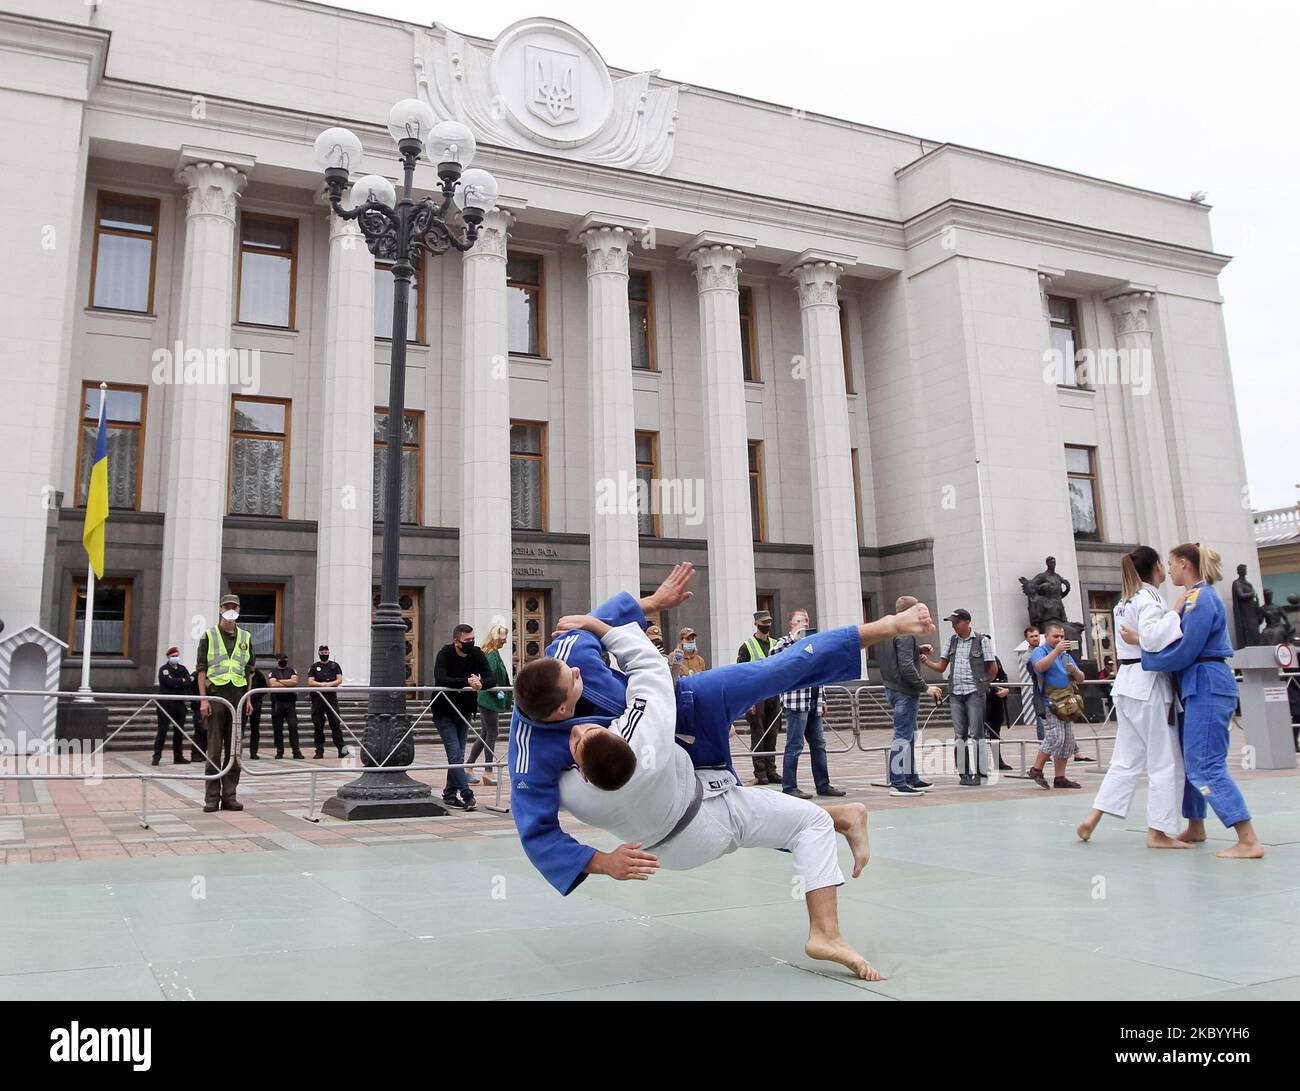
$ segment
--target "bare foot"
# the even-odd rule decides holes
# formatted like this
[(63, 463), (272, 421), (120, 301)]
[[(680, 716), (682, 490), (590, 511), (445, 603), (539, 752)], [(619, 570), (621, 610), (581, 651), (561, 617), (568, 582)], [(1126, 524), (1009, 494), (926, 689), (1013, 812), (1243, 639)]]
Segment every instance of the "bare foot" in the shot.
[(1193, 844), (1178, 838), (1172, 838), (1162, 831), (1149, 828), (1146, 841), (1147, 847), (1153, 849), (1190, 849)]
[(849, 944), (841, 936), (831, 940), (820, 937), (810, 937), (805, 947), (805, 953), (811, 958), (835, 962), (850, 968), (859, 979), (872, 982), (885, 980), (885, 976), (878, 971)]
[(854, 863), (852, 878), (858, 878), (870, 859), (870, 849), (868, 827), (868, 809), (864, 803), (847, 804), (852, 814), (848, 827), (842, 831), (853, 853)]
[(1205, 842), (1206, 838), (1203, 828), (1195, 832), (1190, 826), (1176, 837), (1178, 841), (1192, 844)]
[(1242, 859), (1258, 859), (1264, 856), (1263, 846), (1257, 841), (1251, 842), (1239, 842), (1231, 847), (1217, 852), (1216, 856), (1221, 858)]

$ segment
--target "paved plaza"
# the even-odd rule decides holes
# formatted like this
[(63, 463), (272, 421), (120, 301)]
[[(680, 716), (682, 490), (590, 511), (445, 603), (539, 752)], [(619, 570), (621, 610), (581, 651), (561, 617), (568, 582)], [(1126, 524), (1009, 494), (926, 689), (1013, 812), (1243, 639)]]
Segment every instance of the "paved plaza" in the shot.
[[(1073, 835), (1100, 778), (1096, 768), (1072, 767), (1085, 790), (1045, 792), (1013, 777), (977, 791), (942, 784), (923, 800), (893, 798), (878, 786), (880, 758), (856, 751), (832, 756), (833, 779), (872, 807), (872, 861), (863, 876), (840, 889), (842, 929), (889, 978), (878, 984), (860, 982), (803, 956), (806, 912), (793, 894), (788, 856), (742, 850), (694, 873), (661, 873), (645, 884), (592, 878), (566, 899), (554, 894), (525, 859), (509, 817), (485, 810), (443, 819), (359, 823), (307, 820), (308, 778), (244, 776), (245, 812), (204, 815), (196, 782), (154, 782), (149, 789), (149, 829), (139, 826), (139, 782), (2, 782), (0, 909), (7, 926), (0, 952), (0, 997), (12, 999), (606, 998), (1039, 999), (1300, 999), (1300, 779), (1296, 774), (1237, 771), (1268, 850), (1262, 863), (1218, 861), (1212, 851), (1229, 841), (1212, 820), (1210, 844), (1186, 854), (1145, 850), (1142, 792), (1127, 823), (1107, 820), (1088, 846)], [(108, 772), (147, 769), (134, 755), (116, 755)]]

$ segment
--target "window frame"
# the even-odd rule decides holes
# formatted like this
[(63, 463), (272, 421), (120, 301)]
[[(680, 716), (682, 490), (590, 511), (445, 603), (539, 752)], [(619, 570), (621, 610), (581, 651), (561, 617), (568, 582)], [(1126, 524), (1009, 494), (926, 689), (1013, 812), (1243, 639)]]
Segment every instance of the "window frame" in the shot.
[[(1055, 347), (1050, 344), (1051, 331), (1057, 329), (1069, 329), (1073, 335), (1074, 354), (1071, 360), (1064, 362), (1076, 379), (1073, 383), (1065, 382), (1057, 383), (1058, 387), (1070, 390), (1093, 390), (1094, 386), (1078, 383), (1078, 354), (1083, 350), (1082, 323), (1079, 304), (1080, 300), (1076, 297), (1060, 295), (1047, 295), (1048, 306), (1049, 348)], [(1071, 322), (1059, 322), (1052, 317), (1051, 306), (1053, 301), (1068, 303), (1070, 310)]]
[[(648, 535), (639, 531), (639, 537), (654, 538), (662, 538), (661, 513), (654, 510), (653, 484), (659, 477), (659, 462), (660, 452), (659, 435), (658, 431), (642, 430), (634, 430), (634, 453), (635, 467), (638, 471), (648, 466), (651, 472), (651, 495), (650, 499), (651, 507), (650, 515), (653, 529)], [(647, 464), (635, 459), (635, 438), (644, 436), (650, 438), (651, 448), (651, 462)]]
[[(240, 209), (236, 250), (235, 273), (234, 325), (263, 329), (296, 330), (296, 294), (300, 236), (299, 221), (296, 217), (250, 211)], [(287, 321), (285, 325), (252, 322), (242, 318), (242, 272), (245, 249), (244, 236), (244, 226), (249, 219), (290, 225), (292, 240), (290, 253), (290, 278)], [(255, 254), (265, 251), (252, 250)]]
[[(755, 477), (757, 480), (756, 496), (758, 500), (756, 518), (758, 534), (752, 540), (760, 544), (766, 542), (768, 533), (766, 514), (765, 478), (764, 463), (764, 444), (762, 440), (747, 440), (747, 469), (752, 489)], [(756, 460), (757, 470), (751, 468)], [(753, 453), (757, 455), (756, 459), (751, 458)]]
[[(128, 510), (140, 512), (141, 507), (144, 455), (146, 436), (148, 387), (141, 385), (109, 382), (107, 386), (108, 391), (114, 390), (135, 392), (141, 395), (140, 423), (123, 422), (118, 424), (105, 420), (110, 429), (119, 428), (138, 430), (140, 434), (136, 462), (134, 506), (127, 508), (109, 509), (121, 511)], [(84, 452), (85, 428), (90, 421), (83, 414), (78, 420), (76, 454), (74, 464), (74, 507), (84, 507), (86, 503), (80, 472)], [(98, 390), (99, 381), (83, 380), (81, 404), (84, 408), (88, 390)]]
[(535, 455), (525, 452), (508, 451), (511, 463), (517, 458), (522, 460), (541, 461), (541, 471), (542, 518), (540, 528), (524, 528), (511, 526), (512, 530), (526, 530), (547, 532), (549, 528), (549, 515), (548, 422), (523, 419), (511, 418), (509, 423), (512, 429), (515, 425), (536, 427), (540, 429), (540, 455)]
[[(507, 263), (507, 276), (506, 285), (507, 291), (512, 288), (537, 292), (537, 337), (538, 349), (537, 353), (522, 352), (510, 350), (508, 343), (509, 331), (507, 322), (507, 355), (522, 357), (528, 359), (548, 359), (547, 340), (546, 303), (547, 299), (545, 257), (544, 253), (523, 249), (508, 249), (506, 257)], [(535, 258), (537, 260), (538, 278), (536, 284), (510, 281), (508, 274), (508, 265), (512, 252), (515, 257)]]
[[(740, 333), (742, 345), (742, 377), (745, 382), (762, 383), (762, 375), (757, 348), (755, 311), (756, 307), (754, 291), (752, 285), (738, 285), (738, 301), (740, 321)], [(750, 366), (751, 375), (744, 375), (744, 350), (747, 346), (749, 350)]]
[(283, 461), (283, 484), (279, 519), (287, 518), (291, 462), (292, 399), (257, 395), (236, 395), (231, 398), (227, 483), (227, 515), (269, 519), (278, 517), (242, 512), (234, 512), (233, 507), (233, 458), (236, 438), (262, 439), (276, 438), (277, 434), (261, 432), (237, 432), (235, 428), (235, 404), (239, 401), (250, 401), (271, 404), (281, 404), (284, 408), (285, 425), (282, 437)]
[(66, 631), (68, 637), (66, 659), (83, 659), (88, 653), (91, 658), (130, 660), (130, 656), (134, 599), (134, 577), (106, 577), (95, 580), (96, 592), (105, 587), (125, 587), (125, 593), (122, 646), (122, 652), (95, 652), (84, 648), (78, 653), (75, 642), (76, 606), (84, 599), (87, 582), (87, 573), (73, 573), (72, 578), (68, 626)]
[(633, 371), (648, 373), (659, 372), (656, 349), (655, 306), (654, 295), (654, 277), (652, 271), (647, 269), (632, 269), (631, 273), (645, 278), (646, 288), (645, 300), (635, 299), (631, 296), (630, 281), (629, 282), (629, 317), (631, 325), (633, 303), (644, 305), (646, 312), (647, 358), (648, 366), (640, 369), (633, 364)]
[[(422, 268), (418, 267), (414, 270), (416, 294), (416, 313), (417, 335), (414, 339), (408, 336), (408, 345), (426, 346), (428, 343), (426, 339), (426, 286)], [(390, 279), (392, 279), (390, 270), (395, 262), (376, 259), (374, 262), (375, 270), (389, 272)], [(390, 336), (385, 337), (376, 333), (373, 340), (391, 345), (394, 339)]]
[[(424, 526), (424, 475), (425, 471), (424, 448), (425, 433), (424, 422), (425, 412), (421, 410), (406, 408), (403, 416), (415, 417), (417, 422), (417, 442), (414, 446), (403, 443), (403, 449), (413, 449), (417, 451), (417, 471), (416, 494), (417, 504), (415, 523), (400, 522), (400, 526)], [(387, 438), (383, 442), (374, 439), (373, 444), (376, 451), (387, 448)], [(375, 406), (373, 412), (387, 414), (389, 410), (387, 406)], [(375, 496), (372, 500), (372, 516), (379, 497)]]
[(259, 649), (254, 643), (254, 667), (257, 659), (263, 656), (270, 657), (281, 650), (287, 653), (292, 663), (292, 652), (283, 646), (283, 624), (284, 602), (286, 583), (255, 582), (232, 580), (229, 584), (230, 593), (243, 597), (250, 594), (273, 594), (275, 598), (274, 635), (275, 647)]
[[(161, 202), (159, 198), (128, 194), (107, 190), (97, 190), (87, 309), (113, 314), (130, 314), (154, 316), (156, 275), (161, 215)], [(145, 311), (97, 306), (94, 301), (98, 268), (99, 242), (102, 233), (119, 237), (136, 238), (144, 237), (139, 233), (115, 228), (100, 227), (105, 199), (117, 199), (152, 204), (154, 213), (153, 232), (150, 236), (151, 248), (147, 306)]]
[(1067, 462), (1067, 502), (1068, 500), (1068, 483), (1072, 480), (1084, 480), (1091, 481), (1093, 505), (1097, 528), (1096, 538), (1080, 536), (1076, 531), (1074, 535), (1074, 542), (1105, 542), (1105, 528), (1096, 447), (1077, 444), (1065, 444), (1064, 449), (1086, 451), (1089, 457), (1089, 472), (1086, 474), (1069, 470)]

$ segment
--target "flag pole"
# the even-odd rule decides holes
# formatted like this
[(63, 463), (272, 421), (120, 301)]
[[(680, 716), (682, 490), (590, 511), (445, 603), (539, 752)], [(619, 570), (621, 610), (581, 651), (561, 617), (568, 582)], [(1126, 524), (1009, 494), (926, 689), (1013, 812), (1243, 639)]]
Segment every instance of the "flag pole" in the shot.
[[(81, 683), (78, 690), (78, 701), (91, 701), (90, 675), (91, 657), (93, 646), (93, 624), (95, 581), (94, 563), (88, 560), (85, 619), (83, 627), (83, 641)], [(100, 381), (100, 402), (97, 427), (97, 433), (102, 428), (105, 414), (107, 383)]]

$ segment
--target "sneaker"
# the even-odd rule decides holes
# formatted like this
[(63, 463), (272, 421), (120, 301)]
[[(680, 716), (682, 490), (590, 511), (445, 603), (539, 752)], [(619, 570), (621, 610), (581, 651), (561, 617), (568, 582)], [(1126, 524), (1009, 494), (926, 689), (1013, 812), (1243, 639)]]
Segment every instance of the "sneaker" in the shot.
[(979, 776), (967, 774), (961, 774), (959, 782), (960, 786), (976, 787), (980, 786)]
[(811, 794), (796, 787), (792, 789), (784, 792), (784, 794), (803, 800), (807, 800), (812, 798)]
[(473, 796), (467, 794), (463, 799), (464, 808), (467, 812), (476, 810), (476, 802)]
[(442, 800), (443, 805), (449, 808), (460, 810), (468, 810), (472, 808), (472, 804), (468, 804), (458, 797), (452, 797), (448, 798), (444, 797)]
[(1065, 777), (1056, 777), (1053, 781), (1053, 788), (1062, 788), (1075, 789), (1082, 788), (1080, 784)]
[(1042, 770), (1031, 767), (1027, 774), (1029, 778), (1040, 787), (1045, 790), (1050, 790), (1050, 786), (1047, 782)]
[(347, 759), (350, 755), (349, 748), (345, 747), (339, 750), (339, 759)]
[(905, 784), (900, 786), (891, 786), (889, 794), (892, 796), (917, 796), (925, 794), (910, 785)]
[(933, 783), (918, 780), (910, 783), (910, 787), (917, 791), (925, 792), (933, 788)]
[(818, 790), (817, 795), (824, 797), (842, 797), (847, 794), (845, 790), (839, 789), (832, 785), (828, 785), (825, 790)]

